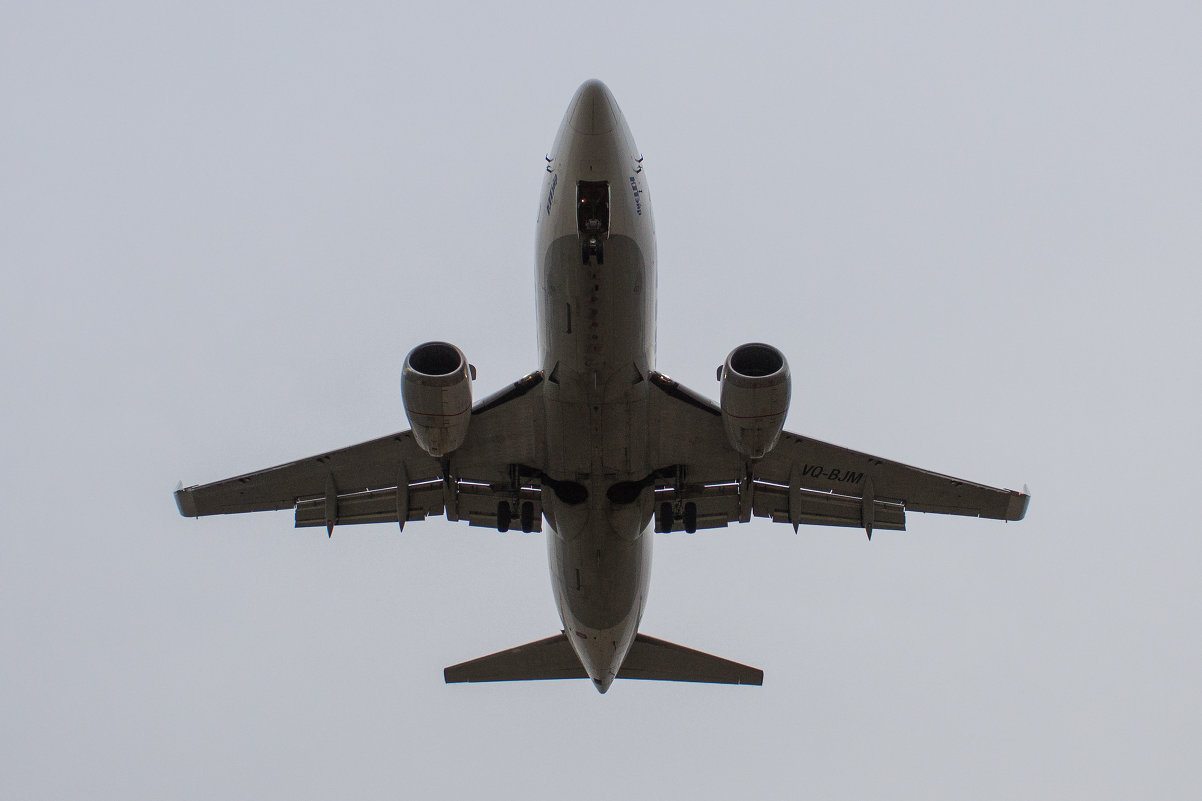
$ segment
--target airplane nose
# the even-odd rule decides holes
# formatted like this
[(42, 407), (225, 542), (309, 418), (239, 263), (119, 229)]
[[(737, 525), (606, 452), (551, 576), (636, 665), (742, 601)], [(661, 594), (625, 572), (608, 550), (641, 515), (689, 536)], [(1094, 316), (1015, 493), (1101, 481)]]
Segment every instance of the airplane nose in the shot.
[(592, 79), (583, 83), (575, 93), (569, 119), (569, 123), (574, 130), (582, 134), (593, 135), (609, 133), (618, 126), (619, 110), (611, 92), (600, 80)]

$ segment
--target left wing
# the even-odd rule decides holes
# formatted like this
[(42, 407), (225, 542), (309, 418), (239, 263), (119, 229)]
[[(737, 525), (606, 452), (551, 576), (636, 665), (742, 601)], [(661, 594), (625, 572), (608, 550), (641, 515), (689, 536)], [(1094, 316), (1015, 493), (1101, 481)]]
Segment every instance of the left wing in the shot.
[(776, 447), (761, 460), (746, 462), (727, 442), (719, 406), (660, 374), (652, 375), (652, 412), (659, 434), (658, 449), (661, 478), (656, 487), (656, 530), (696, 529), (749, 521), (753, 515), (798, 525), (811, 524), (863, 527), (870, 536), (873, 529), (905, 530), (905, 511), (965, 515), (1005, 520), (1022, 520), (1029, 501), (1028, 494), (992, 487), (917, 468), (784, 431)]
[(465, 443), (444, 461), (425, 454), (408, 431), (209, 484), (177, 489), (174, 495), (181, 515), (191, 517), (296, 508), (296, 527), (325, 525), (330, 532), (335, 524), (410, 521), (444, 513), (450, 519), (507, 530), (512, 522), (531, 532), (541, 528), (539, 425), (543, 374), (535, 372), (474, 406)]

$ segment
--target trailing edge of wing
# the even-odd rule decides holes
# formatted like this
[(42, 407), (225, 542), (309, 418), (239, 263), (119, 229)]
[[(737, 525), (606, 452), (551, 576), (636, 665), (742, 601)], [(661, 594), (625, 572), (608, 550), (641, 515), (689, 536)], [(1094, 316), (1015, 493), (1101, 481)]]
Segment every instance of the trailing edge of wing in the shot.
[[(619, 670), (617, 679), (630, 679), (729, 684), (763, 685), (763, 670), (644, 635), (638, 634)], [(444, 669), (445, 683), (516, 681), (581, 678), (588, 677), (565, 635), (561, 634), (455, 665)]]

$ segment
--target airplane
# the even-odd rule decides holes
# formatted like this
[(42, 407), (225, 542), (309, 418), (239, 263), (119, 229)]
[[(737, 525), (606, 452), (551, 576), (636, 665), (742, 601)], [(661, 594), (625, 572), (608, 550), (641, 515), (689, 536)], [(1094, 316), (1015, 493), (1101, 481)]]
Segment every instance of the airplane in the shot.
[(647, 598), (654, 533), (711, 529), (764, 517), (778, 523), (863, 528), (870, 541), (874, 531), (904, 530), (906, 511), (1022, 520), (1030, 495), (919, 469), (782, 430), (790, 399), (790, 373), (784, 353), (769, 344), (751, 343), (734, 348), (716, 372), (721, 388), (717, 404), (656, 370), (656, 245), (650, 193), (641, 155), (612, 93), (601, 81), (589, 79), (573, 95), (546, 161), (536, 230), (537, 310), (540, 368), (489, 397), (473, 404), (474, 365), (450, 342), (417, 345), (402, 363), (401, 392), (410, 430), (225, 480), (175, 490), (178, 509), (186, 517), (294, 508), (296, 527), (322, 527), (391, 522), (403, 526), (433, 516), (498, 530), (546, 531), (551, 578), (563, 630), (558, 635), (447, 667), (445, 683), (580, 678), (604, 694), (616, 678), (762, 685), (763, 671), (756, 668), (644, 635), (639, 629)]

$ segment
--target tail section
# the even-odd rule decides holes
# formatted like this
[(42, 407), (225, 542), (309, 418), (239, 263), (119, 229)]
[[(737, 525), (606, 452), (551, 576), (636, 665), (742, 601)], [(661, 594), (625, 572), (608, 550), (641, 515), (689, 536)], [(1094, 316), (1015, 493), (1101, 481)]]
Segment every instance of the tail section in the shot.
[[(762, 670), (638, 633), (618, 673), (618, 679), (631, 679), (731, 684), (762, 685), (763, 677)], [(539, 680), (589, 677), (563, 633), (446, 668), (443, 675), (447, 683)]]

